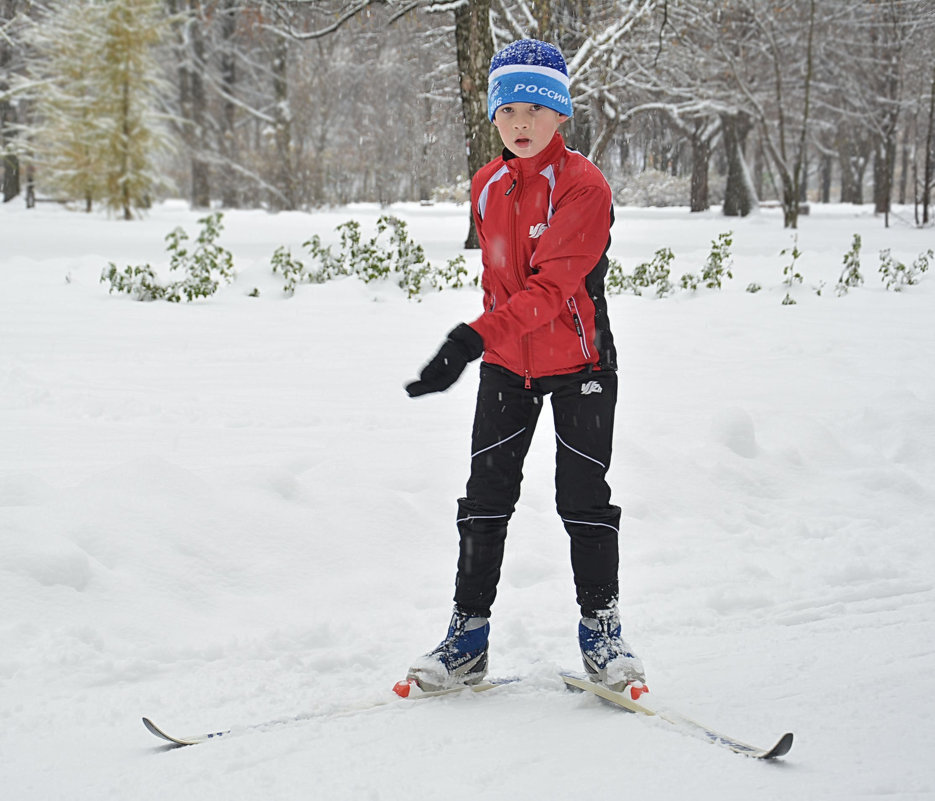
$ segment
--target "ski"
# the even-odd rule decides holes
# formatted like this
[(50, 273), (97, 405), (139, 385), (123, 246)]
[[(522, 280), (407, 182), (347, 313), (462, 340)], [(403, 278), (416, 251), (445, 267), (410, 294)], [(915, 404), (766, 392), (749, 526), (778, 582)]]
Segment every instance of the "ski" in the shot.
[[(748, 744), (710, 728), (674, 711), (658, 707), (654, 701), (646, 698), (649, 689), (640, 685), (631, 686), (623, 693), (613, 691), (606, 687), (574, 674), (562, 674), (561, 678), (568, 687), (593, 694), (624, 710), (662, 719), (684, 732), (751, 758), (770, 760), (785, 756), (792, 747), (793, 736), (791, 732), (785, 734), (769, 749)], [(388, 705), (401, 699), (418, 700), (460, 693), (481, 693), (519, 681), (515, 678), (489, 680), (471, 685), (461, 685), (434, 691), (424, 691), (411, 679), (400, 681), (393, 688), (394, 695), (380, 698), (336, 711), (307, 713), (229, 729), (184, 736), (173, 736), (147, 717), (141, 719), (147, 731), (174, 747), (190, 746), (239, 734), (264, 731), (289, 725), (352, 714)]]
[(396, 683), (393, 688), (393, 692), (401, 698), (407, 698), (413, 700), (441, 696), (468, 691), (474, 693), (480, 693), (500, 687), (504, 685), (516, 682), (520, 680), (515, 678), (501, 679), (489, 679), (472, 684), (458, 684), (451, 687), (438, 690), (427, 691), (420, 688), (415, 679), (409, 678)]
[(422, 691), (414, 681), (406, 680), (397, 683), (394, 689), (395, 695), (381, 698), (332, 712), (306, 713), (228, 729), (186, 736), (177, 736), (170, 734), (147, 717), (142, 718), (143, 725), (149, 733), (175, 747), (189, 746), (244, 733), (263, 731), (318, 719), (323, 719), (356, 713), (384, 706), (399, 701), (401, 697), (413, 700), (442, 696), (467, 691), (478, 693), (496, 688), (513, 680), (490, 680), (471, 685), (458, 685), (450, 688), (434, 691)]
[(572, 688), (591, 693), (618, 707), (634, 713), (657, 717), (671, 724), (684, 733), (692, 735), (745, 756), (757, 759), (770, 760), (785, 756), (790, 750), (793, 743), (793, 734), (787, 731), (771, 748), (764, 748), (748, 744), (710, 728), (679, 713), (657, 706), (655, 702), (644, 697), (649, 694), (646, 687), (639, 685), (632, 685), (623, 692), (616, 692), (602, 685), (572, 674), (562, 674), (562, 678), (566, 685)]
[(291, 717), (267, 721), (262, 723), (252, 724), (234, 728), (186, 736), (176, 736), (168, 733), (146, 716), (142, 718), (143, 726), (153, 735), (167, 742), (173, 747), (178, 747), (196, 745), (211, 740), (226, 738), (238, 734), (265, 731), (277, 727), (286, 726), (324, 717), (326, 715), (312, 714), (304, 714)]
[(220, 737), (230, 733), (229, 731), (223, 731), (187, 737), (176, 737), (166, 733), (158, 726), (146, 717), (142, 717), (143, 726), (152, 734), (176, 746), (183, 746), (194, 745), (205, 741), (209, 739)]

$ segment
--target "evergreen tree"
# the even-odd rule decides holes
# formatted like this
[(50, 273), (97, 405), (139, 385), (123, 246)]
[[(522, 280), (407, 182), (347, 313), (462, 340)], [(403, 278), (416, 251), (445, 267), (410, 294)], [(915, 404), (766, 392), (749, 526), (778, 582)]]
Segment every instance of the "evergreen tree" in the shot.
[(129, 221), (137, 209), (145, 208), (159, 180), (154, 165), (166, 142), (155, 113), (160, 89), (160, 68), (153, 54), (162, 30), (159, 0), (75, 0), (53, 3), (44, 17), (37, 21), (28, 37), (36, 55), (31, 61), (30, 77), (35, 95), (37, 123), (31, 128), (32, 146), (43, 188), (71, 199), (80, 198), (88, 211), (97, 200)]
[(121, 212), (124, 219), (133, 219), (133, 210), (148, 207), (153, 189), (159, 181), (153, 162), (165, 141), (156, 120), (156, 108), (161, 87), (160, 70), (153, 53), (163, 31), (159, 0), (107, 0), (101, 5), (95, 4), (95, 9), (101, 17), (103, 42), (100, 69), (95, 76), (101, 104), (99, 122), (103, 139), (103, 199), (109, 209)]
[(61, 2), (51, 7), (47, 15), (37, 20), (28, 32), (27, 39), (35, 54), (30, 63), (27, 80), (35, 100), (34, 113), (37, 123), (30, 128), (30, 150), (37, 169), (39, 182), (44, 191), (72, 200), (80, 198), (88, 212), (101, 194), (100, 168), (101, 158), (97, 122), (99, 99), (92, 85), (96, 57), (94, 33), (84, 22), (90, 15), (87, 0), (75, 3)]

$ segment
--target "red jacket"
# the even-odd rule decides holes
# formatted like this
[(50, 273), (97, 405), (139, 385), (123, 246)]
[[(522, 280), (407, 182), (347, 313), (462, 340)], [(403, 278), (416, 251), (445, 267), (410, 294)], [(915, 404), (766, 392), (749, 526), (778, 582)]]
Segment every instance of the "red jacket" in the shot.
[(485, 313), (469, 325), (482, 336), (485, 348), (484, 360), (529, 378), (571, 373), (587, 369), (616, 370), (615, 352), (607, 318), (604, 285), (613, 212), (611, 190), (599, 169), (581, 154), (567, 149), (559, 133), (539, 155), (527, 159), (515, 157), (508, 151), (479, 170), (472, 180), (472, 208), (482, 250), (484, 303)]

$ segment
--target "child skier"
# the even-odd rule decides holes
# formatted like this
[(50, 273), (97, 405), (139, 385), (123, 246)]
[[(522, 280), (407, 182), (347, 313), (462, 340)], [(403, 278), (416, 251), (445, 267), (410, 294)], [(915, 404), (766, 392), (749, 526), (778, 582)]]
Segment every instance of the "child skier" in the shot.
[(445, 640), (413, 664), (408, 675), (426, 691), (479, 682), (487, 670), (489, 621), (498, 583), (508, 523), (519, 497), (522, 468), (545, 396), (550, 394), (556, 437), (556, 507), (571, 541), (571, 561), (581, 615), (578, 631), (583, 663), (591, 678), (617, 690), (644, 678), (642, 664), (622, 638), (618, 607), (618, 530), (621, 510), (610, 503), (610, 490), (605, 478), (610, 463), (617, 388), (615, 348), (608, 321), (604, 285), (613, 212), (611, 191), (601, 172), (581, 154), (567, 149), (558, 127), (573, 114), (566, 63), (555, 45), (527, 38), (511, 44), (493, 56), (489, 73), (488, 114), (504, 144), (503, 154), (479, 170), (472, 180), (471, 203), (482, 252), (484, 313), (473, 322), (456, 326), (407, 391), (411, 397), (448, 390), (469, 363), (483, 355), (472, 437), (471, 469), (465, 496), (458, 501), (459, 552), (453, 614)]

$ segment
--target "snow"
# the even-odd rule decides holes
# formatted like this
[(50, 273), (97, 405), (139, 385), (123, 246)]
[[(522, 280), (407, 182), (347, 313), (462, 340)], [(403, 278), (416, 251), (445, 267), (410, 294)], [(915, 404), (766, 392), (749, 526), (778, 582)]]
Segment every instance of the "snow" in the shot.
[[(355, 217), (371, 234), (381, 208), (357, 206), (313, 213), (226, 212), (220, 243), (233, 251), (239, 279), (208, 300), (178, 305), (109, 295), (98, 279), (106, 263), (167, 265), (164, 236), (178, 224), (195, 234), (199, 215), (179, 203), (159, 204), (143, 222), (125, 223), (45, 205), (30, 211), (15, 203), (0, 208), (0, 721), (0, 773), (5, 796), (18, 799), (570, 799), (921, 799), (935, 796), (929, 750), (935, 734), (935, 559), (931, 539), (935, 524), (935, 275), (900, 293), (885, 292), (875, 269), (883, 247), (908, 264), (933, 244), (933, 232), (910, 226), (911, 209), (898, 209), (888, 230), (866, 207), (814, 206), (797, 231), (804, 286), (781, 285), (792, 237), (773, 208), (740, 220), (676, 209), (618, 208), (612, 253), (628, 271), (664, 246), (675, 251), (674, 274), (699, 270), (717, 234), (733, 230), (733, 279), (721, 292), (610, 298), (622, 373), (612, 484), (623, 511), (622, 609), (626, 636), (644, 660), (653, 694), (680, 711), (743, 740), (769, 745), (787, 728), (797, 734), (794, 749), (781, 764), (758, 764), (678, 733), (662, 721), (629, 716), (561, 688), (556, 671), (578, 668), (575, 609), (565, 535), (553, 509), (551, 424), (544, 415), (530, 455), (492, 624), (491, 674), (525, 678), (488, 694), (393, 702), (389, 690), (415, 657), (437, 644), (447, 626), (456, 553), (455, 500), (464, 491), (476, 376), (472, 368), (449, 393), (410, 400), (402, 389), (452, 326), (481, 309), (478, 289), (447, 290), (410, 303), (396, 286), (342, 279), (283, 296), (268, 260), (280, 244), (299, 254), (313, 232), (333, 242), (335, 225)], [(464, 206), (394, 206), (436, 266), (457, 254), (467, 229)], [(296, 716), (305, 719), (187, 749), (165, 750), (140, 724), (143, 714), (180, 736)], [(833, 290), (854, 233), (862, 234), (864, 285), (839, 298)]]

